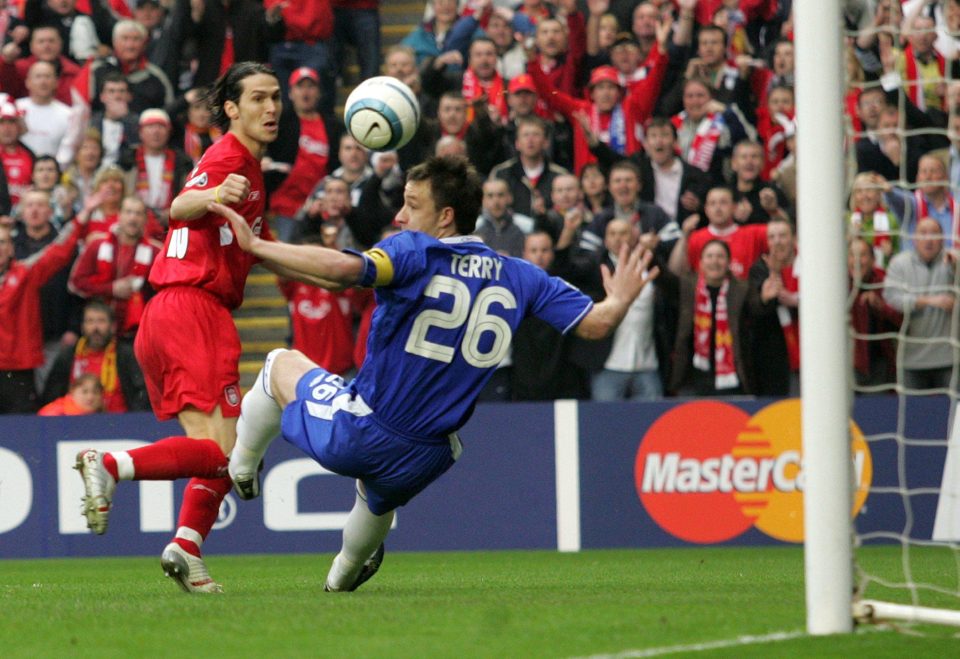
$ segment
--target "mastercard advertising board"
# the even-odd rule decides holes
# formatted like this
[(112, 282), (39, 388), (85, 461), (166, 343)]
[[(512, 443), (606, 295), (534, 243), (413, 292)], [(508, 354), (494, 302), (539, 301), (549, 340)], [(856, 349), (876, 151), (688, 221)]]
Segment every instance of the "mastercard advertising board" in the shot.
[[(800, 400), (790, 399), (771, 403), (751, 415), (735, 405), (719, 401), (699, 401), (680, 404), (659, 417), (644, 434), (636, 454), (633, 476), (637, 493), (646, 512), (667, 533), (690, 543), (709, 544), (729, 541), (753, 528), (776, 540), (799, 543), (803, 541), (803, 468)], [(851, 515), (856, 515), (866, 500), (873, 473), (871, 453), (859, 427), (851, 420), (852, 453), (856, 487)]]

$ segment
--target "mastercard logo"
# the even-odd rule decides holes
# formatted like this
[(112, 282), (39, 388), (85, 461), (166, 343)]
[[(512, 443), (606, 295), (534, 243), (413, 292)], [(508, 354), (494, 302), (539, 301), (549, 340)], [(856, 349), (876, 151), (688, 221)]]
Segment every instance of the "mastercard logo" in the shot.
[[(648, 514), (669, 534), (689, 542), (704, 544), (723, 542), (734, 538), (754, 527), (769, 536), (787, 542), (803, 542), (803, 473), (800, 400), (790, 399), (770, 404), (751, 416), (736, 406), (717, 401), (698, 401), (679, 405), (657, 419), (642, 439), (635, 461), (635, 483), (639, 497)], [(866, 499), (872, 479), (872, 459), (861, 429), (851, 421), (852, 450), (857, 484), (852, 514), (856, 516)]]

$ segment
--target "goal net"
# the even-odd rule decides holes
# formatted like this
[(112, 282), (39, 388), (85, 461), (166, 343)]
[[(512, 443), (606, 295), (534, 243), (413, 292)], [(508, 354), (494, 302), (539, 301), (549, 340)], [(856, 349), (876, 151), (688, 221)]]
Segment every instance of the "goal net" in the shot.
[[(853, 617), (860, 622), (892, 621), (960, 625), (960, 423), (955, 412), (960, 384), (960, 272), (950, 250), (960, 247), (960, 156), (951, 146), (960, 123), (953, 118), (960, 109), (960, 80), (953, 79), (960, 66), (960, 32), (952, 36), (949, 23), (960, 21), (960, 0), (905, 3), (906, 17), (898, 13), (899, 2), (877, 1), (878, 14), (865, 28), (844, 33), (846, 182), (844, 193), (850, 287), (846, 307), (849, 358), (847, 376), (852, 412), (870, 396), (889, 402), (889, 417), (863, 420), (862, 426), (874, 463), (894, 467), (876, 471), (866, 504), (853, 523)], [(935, 44), (930, 57), (916, 54)], [(938, 54), (952, 46), (952, 60)], [(887, 511), (885, 515), (871, 515), (871, 509)]]

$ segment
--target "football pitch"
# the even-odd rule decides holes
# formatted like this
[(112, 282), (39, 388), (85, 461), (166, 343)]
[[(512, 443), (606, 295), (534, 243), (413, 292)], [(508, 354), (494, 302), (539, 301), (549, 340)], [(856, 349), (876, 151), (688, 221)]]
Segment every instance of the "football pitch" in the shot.
[[(815, 657), (956, 657), (960, 643), (949, 629), (929, 629), (921, 636), (870, 626), (851, 635), (814, 638), (804, 636), (803, 553), (796, 547), (586, 551), (574, 554), (548, 552), (390, 553), (389, 546), (381, 573), (353, 594), (330, 594), (321, 589), (332, 555), (210, 556), (207, 565), (227, 591), (222, 596), (187, 596), (162, 575), (157, 558), (10, 560), (0, 562), (0, 657), (136, 656), (349, 657), (577, 657), (597, 655), (634, 656)], [(895, 570), (901, 558), (899, 546), (866, 549), (873, 568)], [(945, 552), (923, 560), (927, 569), (956, 580), (956, 564)]]

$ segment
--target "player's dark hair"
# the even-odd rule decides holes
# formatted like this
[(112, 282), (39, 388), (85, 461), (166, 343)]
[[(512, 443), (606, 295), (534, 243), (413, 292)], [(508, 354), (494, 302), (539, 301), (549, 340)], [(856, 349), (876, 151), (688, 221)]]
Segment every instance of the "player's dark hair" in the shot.
[(220, 77), (213, 84), (209, 90), (206, 98), (211, 112), (211, 123), (224, 131), (229, 129), (231, 121), (224, 110), (224, 106), (227, 101), (231, 101), (238, 105), (243, 91), (242, 81), (246, 78), (255, 75), (264, 74), (277, 77), (275, 72), (269, 65), (258, 62), (246, 61), (235, 63)]
[(104, 313), (108, 318), (111, 324), (114, 322), (114, 312), (112, 307), (100, 298), (93, 298), (84, 305), (83, 310), (84, 316), (87, 311), (94, 311)]
[(452, 208), (454, 213), (454, 222), (459, 235), (470, 235), (474, 230), (482, 203), (482, 179), (469, 161), (461, 156), (450, 155), (429, 158), (424, 162), (412, 168), (408, 174), (408, 181), (429, 181), (435, 209), (439, 211), (446, 207)]

